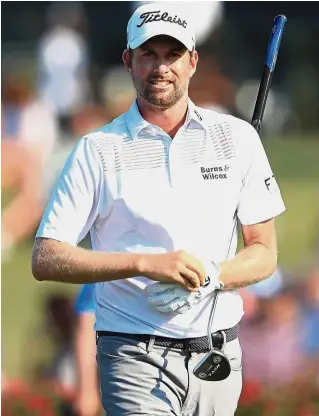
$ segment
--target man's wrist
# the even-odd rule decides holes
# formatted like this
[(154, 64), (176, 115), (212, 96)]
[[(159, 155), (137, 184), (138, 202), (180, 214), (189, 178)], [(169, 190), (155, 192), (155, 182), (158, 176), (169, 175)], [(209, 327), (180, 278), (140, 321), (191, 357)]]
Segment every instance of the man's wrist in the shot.
[(133, 267), (136, 271), (137, 275), (146, 275), (147, 273), (147, 264), (146, 255), (142, 254), (136, 254), (134, 257)]
[(215, 289), (219, 290), (223, 290), (225, 286), (225, 284), (221, 278), (221, 276), (222, 272), (221, 267), (219, 263), (215, 263), (215, 265), (218, 271), (217, 274), (218, 272), (217, 278), (216, 285)]
[(218, 280), (215, 287), (215, 291), (216, 289), (219, 290), (223, 290), (225, 287), (225, 285), (223, 281), (222, 280)]
[(154, 254), (147, 254), (143, 253), (141, 254), (135, 254), (134, 265), (134, 267), (136, 271), (136, 276), (144, 276), (152, 280), (154, 275), (152, 264), (152, 257), (156, 255)]

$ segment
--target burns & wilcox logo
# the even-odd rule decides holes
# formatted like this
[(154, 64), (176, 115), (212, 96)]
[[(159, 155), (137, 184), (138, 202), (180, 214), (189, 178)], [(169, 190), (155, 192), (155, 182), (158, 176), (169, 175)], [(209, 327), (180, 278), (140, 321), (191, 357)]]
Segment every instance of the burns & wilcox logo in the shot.
[(218, 165), (220, 166), (205, 167), (201, 167), (201, 171), (203, 179), (208, 180), (227, 179), (227, 173), (230, 169), (230, 165)]

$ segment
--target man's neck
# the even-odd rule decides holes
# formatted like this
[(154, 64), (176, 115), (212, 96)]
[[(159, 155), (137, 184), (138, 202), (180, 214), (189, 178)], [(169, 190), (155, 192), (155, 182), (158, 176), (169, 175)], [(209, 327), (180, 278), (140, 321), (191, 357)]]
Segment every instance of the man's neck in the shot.
[(186, 119), (187, 113), (188, 100), (187, 96), (183, 98), (171, 108), (165, 110), (154, 106), (152, 106), (148, 103), (141, 97), (137, 97), (137, 102), (141, 116), (148, 122), (159, 127), (169, 135), (173, 139), (179, 129), (184, 123)]

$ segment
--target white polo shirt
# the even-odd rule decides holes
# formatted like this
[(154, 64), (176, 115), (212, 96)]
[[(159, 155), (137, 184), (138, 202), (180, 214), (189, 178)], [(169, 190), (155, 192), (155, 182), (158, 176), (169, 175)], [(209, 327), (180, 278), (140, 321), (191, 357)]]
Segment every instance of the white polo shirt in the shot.
[[(251, 125), (230, 115), (224, 115), (197, 107), (189, 100), (188, 114), (185, 124), (181, 127), (173, 140), (160, 128), (150, 124), (142, 118), (135, 101), (129, 111), (101, 129), (84, 137), (79, 141), (66, 163), (41, 222), (37, 235), (77, 245), (90, 230), (92, 250), (109, 252), (162, 253), (183, 249), (203, 259), (217, 262), (234, 257), (237, 245), (237, 220), (246, 225), (258, 223), (276, 216), (286, 210), (259, 137)], [(148, 304), (143, 289), (154, 282), (143, 276), (96, 284), (96, 329), (132, 333), (156, 334), (171, 337), (194, 337), (206, 335), (212, 298), (208, 297), (185, 314), (161, 313)], [(238, 323), (243, 314), (242, 300), (237, 291), (222, 291), (219, 297), (212, 331), (231, 327)]]

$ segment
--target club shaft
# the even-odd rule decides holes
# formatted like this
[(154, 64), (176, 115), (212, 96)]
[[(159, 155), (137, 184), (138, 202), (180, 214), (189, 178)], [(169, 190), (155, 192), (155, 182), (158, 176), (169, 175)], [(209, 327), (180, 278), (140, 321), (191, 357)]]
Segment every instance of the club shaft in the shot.
[(251, 123), (258, 133), (260, 130), (265, 108), (268, 95), (278, 55), (285, 24), (287, 19), (284, 15), (279, 15), (275, 17), (271, 35), (268, 46), (264, 68), (255, 105), (255, 106)]
[[(275, 17), (271, 35), (269, 42), (264, 68), (255, 105), (251, 125), (259, 132), (261, 125), (272, 78), (276, 63), (285, 23), (286, 23), (287, 19), (284, 15), (279, 15)], [(211, 351), (214, 348), (212, 338), (211, 331), (214, 317), (218, 298), (219, 290), (215, 290), (212, 307), (209, 318), (207, 329), (209, 347)], [(228, 248), (227, 259), (229, 251), (230, 244)]]
[(216, 308), (219, 292), (219, 290), (215, 290), (214, 293), (212, 308), (210, 314), (207, 329), (208, 339), (209, 345), (209, 349), (212, 350), (214, 346), (213, 346), (211, 330)]
[(260, 131), (263, 116), (270, 87), (273, 72), (265, 65), (258, 93), (251, 123), (258, 133)]

